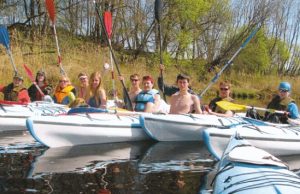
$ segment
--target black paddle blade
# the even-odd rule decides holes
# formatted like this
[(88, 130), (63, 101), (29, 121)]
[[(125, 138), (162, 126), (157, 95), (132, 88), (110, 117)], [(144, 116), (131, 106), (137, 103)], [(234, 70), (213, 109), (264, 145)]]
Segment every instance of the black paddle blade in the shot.
[(162, 4), (161, 0), (155, 0), (154, 10), (155, 12), (155, 18), (159, 23), (161, 18), (162, 12)]

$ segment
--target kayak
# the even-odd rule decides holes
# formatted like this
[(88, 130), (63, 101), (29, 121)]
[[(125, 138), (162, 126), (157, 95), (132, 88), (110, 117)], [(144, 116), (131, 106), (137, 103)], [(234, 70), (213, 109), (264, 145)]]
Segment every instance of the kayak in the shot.
[(211, 127), (227, 128), (242, 124), (249, 123), (240, 117), (219, 117), (214, 115), (192, 114), (167, 114), (169, 115), (161, 114), (152, 115), (140, 115), (140, 122), (142, 127), (149, 136), (153, 139), (157, 141), (198, 141), (202, 140), (202, 133), (204, 129)]
[(33, 137), (42, 144), (48, 147), (56, 147), (71, 146), (89, 144), (109, 143), (116, 142), (124, 142), (149, 140), (149, 138), (145, 132), (141, 128), (138, 115), (132, 114), (125, 115), (105, 113), (87, 113), (83, 114), (77, 114), (53, 116), (38, 116), (27, 118), (26, 123), (27, 127)]
[(39, 156), (35, 158), (27, 175), (27, 177), (35, 177), (47, 174), (59, 173), (74, 172), (81, 172), (92, 171), (98, 168), (99, 166), (108, 164), (113, 163), (138, 159), (150, 145), (149, 146), (149, 142), (139, 142), (127, 142), (107, 144), (83, 145), (71, 147), (66, 147), (50, 148), (46, 150)]
[(240, 125), (233, 128), (223, 129), (217, 128), (215, 127), (206, 129), (203, 133), (203, 139), (205, 143), (210, 151), (215, 157), (220, 159), (222, 154), (225, 149), (228, 142), (231, 136), (237, 132), (239, 133), (239, 135), (249, 141), (252, 145), (265, 150), (270, 153), (277, 156), (284, 155), (293, 155), (300, 154), (300, 126), (290, 126), (286, 127), (278, 125), (263, 125), (243, 124), (245, 125)]
[(288, 169), (285, 163), (269, 153), (253, 146), (247, 141), (240, 138), (238, 133), (232, 136), (224, 152), (218, 167), (218, 172), (215, 179), (213, 193), (217, 194), (222, 193), (222, 194), (233, 193), (253, 194), (262, 193), (273, 194), (284, 193), (288, 194), (295, 193), (300, 193), (300, 177), (296, 174)]
[(41, 116), (44, 115), (50, 115), (65, 114), (68, 110), (68, 108), (63, 105), (59, 104), (51, 103), (43, 101), (38, 101), (26, 104), (14, 103), (10, 101), (1, 101), (0, 104), (0, 131), (26, 130), (26, 118), (37, 115)]

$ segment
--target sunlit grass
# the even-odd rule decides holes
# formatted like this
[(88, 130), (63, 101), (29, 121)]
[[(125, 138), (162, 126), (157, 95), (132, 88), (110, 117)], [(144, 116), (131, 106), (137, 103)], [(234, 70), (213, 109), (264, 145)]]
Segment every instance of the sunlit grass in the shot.
[[(90, 74), (95, 71), (99, 71), (103, 73), (103, 86), (108, 93), (112, 88), (112, 79), (111, 72), (104, 72), (103, 67), (104, 63), (111, 63), (108, 48), (91, 42), (92, 41), (82, 40), (62, 33), (58, 35), (63, 67), (73, 84), (77, 86), (77, 76), (81, 71)], [(11, 38), (11, 48), (14, 60), (18, 70), (25, 77), (25, 86), (28, 87), (31, 83), (22, 66), (25, 63), (34, 73), (39, 70), (44, 70), (52, 85), (56, 86), (60, 73), (58, 63), (56, 46), (53, 36), (49, 34), (42, 37), (37, 37), (32, 41), (21, 33), (14, 31)], [(268, 76), (262, 75), (255, 75), (233, 72), (228, 69), (219, 79), (219, 81), (226, 79), (232, 82), (233, 88), (233, 92), (241, 96), (250, 97), (256, 100), (256, 97), (262, 95), (268, 100), (277, 90), (278, 84), (282, 81), (289, 81), (292, 85), (292, 95), (297, 101), (300, 94), (300, 81), (298, 77), (280, 77), (273, 75)], [(159, 57), (153, 58), (140, 57), (136, 60), (119, 60), (122, 58), (131, 58), (125, 55), (121, 56), (116, 51), (115, 53), (121, 73), (125, 78), (125, 85), (129, 88), (129, 76), (134, 73), (142, 75), (152, 75), (156, 79), (159, 75)], [(5, 85), (11, 82), (14, 72), (9, 58), (4, 48), (1, 44), (0, 49), (0, 67), (1, 85)], [(192, 79), (191, 82), (192, 87), (197, 94), (207, 86), (214, 75), (208, 73), (204, 75), (206, 77), (205, 81), (198, 82), (197, 70), (191, 69), (187, 70)], [(165, 84), (175, 84), (177, 74), (181, 73), (174, 65), (168, 65), (165, 70), (164, 75)], [(210, 99), (216, 95), (218, 81), (207, 92), (202, 99), (202, 103), (208, 103)], [(115, 66), (115, 82), (118, 93), (122, 93), (122, 86), (117, 77), (118, 74)]]

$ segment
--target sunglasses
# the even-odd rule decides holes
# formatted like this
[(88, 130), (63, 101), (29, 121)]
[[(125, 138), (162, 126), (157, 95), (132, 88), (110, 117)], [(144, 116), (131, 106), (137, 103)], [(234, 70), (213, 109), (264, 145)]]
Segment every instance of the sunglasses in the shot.
[(288, 90), (280, 89), (279, 88), (279, 92), (284, 93), (288, 92)]
[(138, 79), (131, 79), (132, 82), (136, 82), (140, 80)]
[(229, 88), (220, 88), (221, 91), (225, 91), (229, 90)]
[(66, 80), (59, 80), (60, 83), (65, 83), (69, 81)]

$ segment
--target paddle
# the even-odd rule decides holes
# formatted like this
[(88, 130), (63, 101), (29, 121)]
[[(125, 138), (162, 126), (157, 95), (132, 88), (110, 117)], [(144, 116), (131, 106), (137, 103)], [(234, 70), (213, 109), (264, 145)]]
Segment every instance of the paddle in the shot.
[[(107, 31), (106, 31), (103, 19), (101, 15), (98, 7), (96, 2), (94, 0), (95, 8), (95, 9), (99, 18), (100, 24), (103, 30), (105, 38), (106, 38), (108, 42), (109, 41), (109, 37)], [(125, 92), (126, 98), (128, 99), (129, 105), (129, 109), (132, 110), (133, 110), (132, 102), (131, 101), (129, 95), (125, 86), (124, 80), (120, 80), (123, 88)], [(117, 70), (119, 76), (121, 76), (121, 74), (118, 64), (116, 60), (116, 58), (112, 49), (112, 47), (109, 43), (109, 47), (112, 57), (113, 60)]]
[(246, 45), (247, 45), (257, 32), (260, 29), (261, 25), (257, 24), (256, 26), (240, 47), (234, 54), (231, 58), (223, 67), (214, 77), (205, 89), (201, 92), (200, 97), (201, 98), (205, 93), (219, 78), (223, 72), (227, 67), (231, 65), (234, 59)]
[(60, 50), (58, 42), (57, 31), (56, 33), (55, 18), (55, 9), (54, 0), (45, 0), (46, 8), (48, 12), (50, 19), (52, 22), (53, 28), (56, 44), (58, 56), (58, 64), (60, 69), (60, 73), (63, 75), (67, 75), (66, 74), (62, 66), (62, 62)]
[[(112, 15), (110, 11), (105, 11), (103, 16), (104, 20), (105, 27), (108, 37), (108, 41), (111, 48), (111, 43), (112, 27)], [(113, 95), (113, 99), (116, 100), (116, 96), (115, 81), (114, 70), (114, 66), (112, 56), (112, 52), (110, 51), (111, 70), (112, 81)]]
[[(163, 64), (162, 55), (162, 46), (161, 29), (161, 24), (160, 20), (161, 22), (162, 9), (162, 5), (161, 0), (155, 0), (154, 10), (155, 14), (155, 18), (157, 22), (158, 26), (159, 40), (159, 44), (160, 60), (160, 64)], [(163, 97), (166, 102), (166, 98), (164, 90), (164, 84), (163, 71), (164, 70), (160, 69), (160, 74), (163, 87), (162, 86)]]
[(264, 108), (258, 107), (254, 107), (245, 105), (237, 104), (231, 102), (225, 101), (219, 101), (215, 103), (222, 108), (222, 109), (227, 110), (244, 111), (248, 109), (253, 109), (265, 111), (273, 113), (286, 114), (284, 113), (286, 112), (277, 110)]
[(23, 64), (23, 66), (28, 76), (31, 81), (35, 86), (41, 95), (43, 98), (44, 96), (44, 94), (36, 82), (32, 72), (26, 64)]
[(9, 54), (10, 60), (14, 70), (14, 74), (15, 76), (18, 75), (18, 70), (17, 72), (16, 66), (13, 59), (10, 47), (10, 43), (9, 34), (7, 28), (3, 26), (0, 26), (0, 43), (4, 45), (6, 49), (8, 56)]

